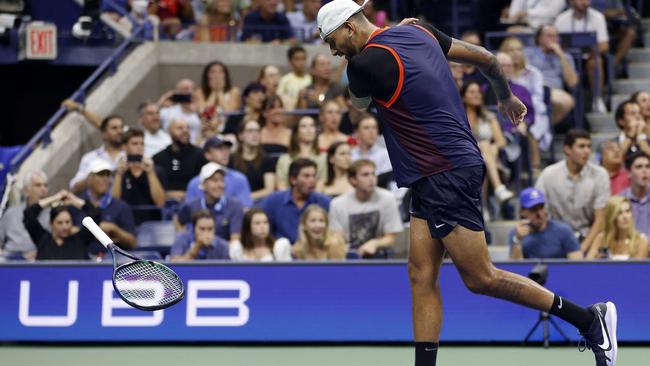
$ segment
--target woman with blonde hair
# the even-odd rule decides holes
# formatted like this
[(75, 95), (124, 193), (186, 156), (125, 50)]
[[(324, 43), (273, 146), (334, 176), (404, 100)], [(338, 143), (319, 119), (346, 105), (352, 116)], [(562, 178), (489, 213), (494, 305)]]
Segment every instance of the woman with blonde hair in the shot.
[(621, 196), (613, 196), (609, 200), (605, 209), (605, 225), (604, 230), (597, 235), (592, 246), (588, 251), (587, 258), (608, 258), (616, 260), (627, 260), (631, 258), (648, 258), (648, 240), (646, 236), (636, 230), (632, 213), (631, 203), (628, 198)]
[(546, 151), (551, 147), (552, 135), (548, 113), (548, 108), (544, 101), (544, 82), (543, 75), (539, 69), (527, 63), (522, 41), (518, 38), (514, 37), (507, 37), (500, 46), (500, 51), (507, 53), (511, 56), (513, 63), (513, 68), (512, 81), (525, 87), (531, 95), (535, 113), (535, 123), (529, 127), (529, 138), (530, 146), (533, 169), (538, 172), (541, 167), (541, 158), (539, 153), (539, 149)]
[(345, 259), (346, 255), (346, 246), (343, 237), (338, 233), (329, 229), (329, 225), (328, 216), (324, 209), (315, 204), (310, 204), (304, 211), (300, 218), (299, 237), (292, 249), (294, 257), (298, 259), (315, 260), (338, 260)]

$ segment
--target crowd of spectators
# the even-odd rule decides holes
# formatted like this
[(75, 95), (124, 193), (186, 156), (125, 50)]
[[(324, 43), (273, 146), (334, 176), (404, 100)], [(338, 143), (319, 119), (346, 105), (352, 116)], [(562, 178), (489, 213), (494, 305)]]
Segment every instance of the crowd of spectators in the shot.
[[(127, 250), (136, 248), (137, 227), (146, 221), (173, 221), (177, 234), (168, 256), (171, 261), (195, 259), (228, 259), (236, 261), (259, 261), (303, 259), (387, 258), (408, 217), (404, 193), (394, 182), (391, 164), (376, 115), (352, 107), (345, 82), (325, 54), (309, 54), (299, 43), (320, 43), (315, 20), (320, 0), (287, 1), (171, 0), (149, 4), (148, 13), (159, 18), (162, 32), (171, 38), (186, 38), (198, 41), (290, 42), (286, 60), (291, 71), (282, 76), (279, 65), (264, 65), (247, 85), (233, 85), (228, 65), (215, 60), (205, 66), (200, 80), (182, 78), (156, 101), (142, 101), (137, 110), (137, 121), (130, 126), (118, 115), (101, 116), (72, 99), (62, 102), (69, 112), (75, 112), (101, 131), (103, 145), (85, 154), (67, 189), (50, 196), (43, 172), (33, 172), (24, 177), (24, 203), (8, 209), (0, 220), (0, 246), (4, 252), (28, 259), (102, 259), (104, 248), (76, 226), (84, 215), (92, 216), (115, 242)], [(601, 53), (609, 52), (607, 17), (622, 17), (614, 1), (593, 1), (605, 14), (590, 6), (590, 0), (570, 0), (565, 12), (564, 1), (534, 2), (513, 0), (509, 9), (504, 9), (504, 21), (513, 33), (494, 50), (513, 91), (529, 109), (524, 123), (515, 127), (495, 110), (496, 99), (486, 79), (473, 66), (450, 63), (451, 76), (456, 81), (469, 123), (485, 161), (484, 209), (486, 222), (495, 211), (489, 202), (509, 206), (523, 177), (512, 173), (518, 163), (528, 166), (529, 187), (520, 191), (517, 209), (521, 218), (509, 236), (512, 258), (647, 258), (650, 229), (650, 92), (638, 91), (616, 108), (613, 122), (619, 129), (618, 137), (598, 147), (598, 161), (592, 160), (592, 138), (587, 131), (572, 128), (564, 136), (562, 160), (549, 159), (556, 124), (571, 123), (571, 113), (576, 105), (574, 90), (582, 85), (575, 64), (585, 62), (587, 79), (601, 61), (592, 51), (574, 56), (561, 47), (559, 32), (596, 31)], [(615, 64), (623, 66), (632, 34), (624, 24), (616, 28), (619, 44), (615, 52)], [(385, 14), (371, 6), (366, 10), (375, 22), (386, 23)], [(460, 38), (481, 45), (481, 34), (469, 30)], [(595, 109), (601, 109), (602, 97), (594, 92)], [(521, 34), (530, 34), (535, 45), (528, 45)], [(295, 109), (310, 109), (302, 115), (286, 113)], [(599, 81), (589, 79), (588, 90)]]

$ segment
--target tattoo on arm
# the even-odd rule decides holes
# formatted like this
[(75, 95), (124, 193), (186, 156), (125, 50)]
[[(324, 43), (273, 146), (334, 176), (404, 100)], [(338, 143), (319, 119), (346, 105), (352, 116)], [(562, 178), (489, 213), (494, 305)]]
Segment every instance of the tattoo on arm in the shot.
[(508, 278), (501, 278), (498, 282), (494, 289), (493, 295), (496, 297), (507, 300), (515, 300), (519, 299), (520, 294), (523, 288), (523, 284), (515, 280), (512, 280)]

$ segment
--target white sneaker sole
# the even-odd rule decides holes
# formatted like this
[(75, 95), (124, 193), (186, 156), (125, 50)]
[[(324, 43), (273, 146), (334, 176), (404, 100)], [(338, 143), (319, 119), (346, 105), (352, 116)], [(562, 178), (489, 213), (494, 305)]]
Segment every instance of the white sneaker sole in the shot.
[(605, 321), (608, 328), (611, 345), (611, 350), (604, 353), (611, 360), (608, 364), (608, 366), (616, 366), (617, 354), (617, 310), (615, 304), (611, 302), (606, 302), (607, 310), (605, 317)]

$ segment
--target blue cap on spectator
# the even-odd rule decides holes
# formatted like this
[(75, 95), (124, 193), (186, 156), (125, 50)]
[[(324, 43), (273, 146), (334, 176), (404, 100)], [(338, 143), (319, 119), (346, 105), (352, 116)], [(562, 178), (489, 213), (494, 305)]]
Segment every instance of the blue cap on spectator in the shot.
[(218, 148), (224, 146), (232, 147), (233, 146), (232, 142), (229, 141), (218, 136), (213, 136), (206, 140), (203, 147), (203, 151), (207, 151), (211, 148)]
[(520, 202), (521, 208), (528, 209), (540, 204), (545, 204), (545, 198), (543, 192), (533, 187), (529, 187), (521, 191), (520, 196)]

